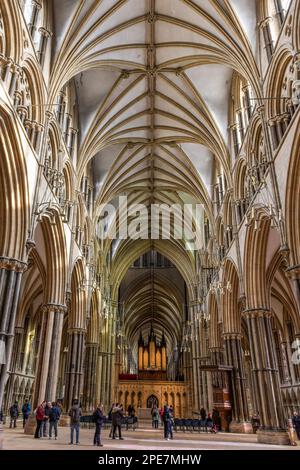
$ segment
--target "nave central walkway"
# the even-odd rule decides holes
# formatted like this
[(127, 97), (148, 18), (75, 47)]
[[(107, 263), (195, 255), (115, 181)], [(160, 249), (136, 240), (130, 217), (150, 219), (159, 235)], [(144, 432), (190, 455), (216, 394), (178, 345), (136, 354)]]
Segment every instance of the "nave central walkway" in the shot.
[(101, 448), (93, 446), (93, 429), (81, 429), (80, 434), (80, 445), (68, 445), (69, 439), (69, 428), (63, 427), (59, 428), (59, 436), (57, 441), (46, 438), (35, 440), (33, 436), (25, 435), (20, 427), (16, 429), (10, 429), (5, 425), (3, 434), (4, 440), (3, 450), (94, 450), (101, 452), (107, 450), (300, 450), (300, 441), (297, 447), (269, 445), (257, 444), (255, 435), (251, 435), (220, 433), (216, 435), (201, 433), (174, 433), (174, 437), (173, 441), (166, 441), (163, 437), (163, 429), (157, 431), (150, 429), (146, 429), (140, 428), (134, 431), (124, 431), (124, 441), (109, 439), (109, 430), (104, 430), (102, 434), (102, 442), (104, 446)]

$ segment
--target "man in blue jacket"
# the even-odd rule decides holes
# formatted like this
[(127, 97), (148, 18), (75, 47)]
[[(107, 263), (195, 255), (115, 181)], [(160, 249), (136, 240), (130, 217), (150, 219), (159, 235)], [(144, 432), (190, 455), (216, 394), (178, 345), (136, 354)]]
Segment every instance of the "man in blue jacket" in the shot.
[(27, 420), (30, 414), (31, 410), (31, 406), (28, 399), (26, 399), (22, 407), (23, 421), (23, 427), (24, 429)]
[(52, 429), (54, 429), (54, 432), (55, 440), (57, 440), (58, 430), (57, 428), (59, 419), (60, 419), (61, 410), (59, 406), (58, 406), (56, 402), (52, 402), (52, 406), (50, 411), (49, 414), (49, 439), (53, 438), (52, 437)]

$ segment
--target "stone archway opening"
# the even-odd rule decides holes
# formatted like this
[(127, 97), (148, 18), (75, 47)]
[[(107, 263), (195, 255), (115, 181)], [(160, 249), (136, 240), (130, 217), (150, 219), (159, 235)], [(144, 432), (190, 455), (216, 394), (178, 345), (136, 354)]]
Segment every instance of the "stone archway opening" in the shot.
[(155, 405), (158, 409), (159, 405), (159, 401), (158, 398), (154, 395), (153, 394), (149, 396), (147, 400), (147, 408), (151, 408), (152, 409)]

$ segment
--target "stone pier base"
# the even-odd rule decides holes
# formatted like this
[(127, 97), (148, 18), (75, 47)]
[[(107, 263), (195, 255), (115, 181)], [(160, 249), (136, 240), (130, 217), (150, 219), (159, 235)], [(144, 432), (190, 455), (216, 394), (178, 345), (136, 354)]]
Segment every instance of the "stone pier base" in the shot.
[(283, 445), (290, 445), (290, 441), (289, 436), (287, 431), (274, 431), (258, 430), (257, 433), (257, 442), (260, 443), (264, 444)]
[(25, 434), (34, 435), (35, 431), (37, 425), (36, 418), (34, 415), (30, 415), (27, 420), (25, 425), (24, 432)]
[(250, 422), (240, 422), (232, 421), (229, 426), (229, 431), (233, 433), (254, 434), (253, 433), (253, 428)]

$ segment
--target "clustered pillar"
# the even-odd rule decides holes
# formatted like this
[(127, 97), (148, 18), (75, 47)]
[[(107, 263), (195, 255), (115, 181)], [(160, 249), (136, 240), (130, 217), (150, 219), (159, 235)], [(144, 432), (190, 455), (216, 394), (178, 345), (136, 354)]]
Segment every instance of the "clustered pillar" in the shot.
[(22, 274), (26, 268), (26, 263), (18, 260), (4, 257), (0, 257), (0, 262), (0, 408), (2, 404), (5, 385), (8, 377), (8, 368), (11, 360), (14, 336), (14, 332), (16, 312), (19, 297)]
[(58, 372), (60, 352), (64, 315), (66, 311), (66, 307), (62, 305), (52, 304), (50, 303), (43, 306), (42, 313), (41, 338), (43, 338), (40, 349), (38, 359), (34, 396), (34, 406), (36, 406), (45, 400), (52, 401), (56, 399), (56, 391), (58, 376)]
[(84, 397), (83, 406), (86, 411), (94, 411), (96, 392), (96, 373), (97, 369), (98, 349), (98, 343), (86, 343), (85, 367), (84, 390)]
[(223, 335), (225, 350), (227, 364), (232, 365), (232, 393), (233, 397), (232, 420), (230, 426), (231, 432), (241, 432), (252, 433), (252, 427), (249, 421), (249, 415), (246, 391), (246, 380), (245, 376), (243, 352), (242, 348), (241, 339), (242, 338), (241, 334), (235, 333), (232, 334), (228, 333)]
[(279, 373), (276, 361), (274, 341), (272, 331), (272, 314), (269, 310), (261, 309), (252, 309), (242, 312), (246, 321), (248, 329), (250, 348), (252, 363), (252, 370), (255, 404), (260, 417), (260, 423), (261, 427), (258, 433), (258, 441), (277, 444), (288, 444), (288, 436), (285, 430), (285, 424), (279, 379)]
[(70, 329), (68, 332), (69, 337), (68, 344), (68, 351), (66, 371), (65, 387), (64, 407), (66, 411), (71, 407), (73, 399), (80, 399), (82, 389), (83, 381), (83, 366), (85, 350), (85, 342), (86, 330), (79, 328), (77, 329)]

